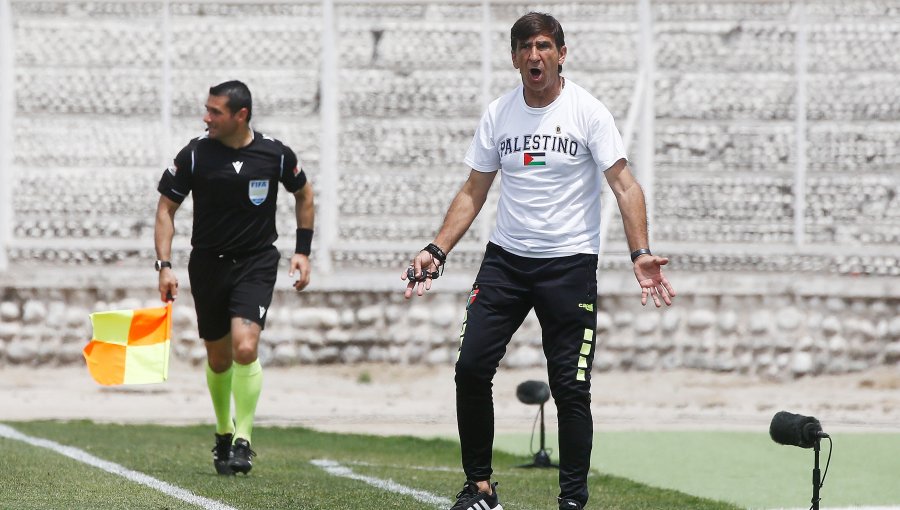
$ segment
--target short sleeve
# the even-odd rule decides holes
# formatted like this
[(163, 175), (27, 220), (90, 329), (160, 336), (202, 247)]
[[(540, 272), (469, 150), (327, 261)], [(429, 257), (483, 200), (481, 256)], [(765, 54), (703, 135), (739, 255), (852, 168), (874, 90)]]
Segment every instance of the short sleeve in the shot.
[(618, 161), (626, 158), (624, 143), (616, 126), (612, 115), (604, 105), (600, 104), (594, 111), (590, 119), (591, 130), (588, 143), (595, 162), (602, 171), (606, 171)]
[(468, 149), (464, 160), (467, 165), (473, 169), (480, 172), (493, 172), (499, 170), (501, 166), (500, 161), (500, 156), (495, 144), (493, 136), (493, 125), (489, 109), (482, 116), (473, 138)]
[(182, 203), (192, 189), (192, 184), (194, 155), (192, 146), (190, 144), (181, 150), (175, 158), (173, 165), (166, 169), (161, 176), (157, 189), (163, 195), (177, 203)]
[(286, 146), (283, 147), (281, 166), (282, 164), (280, 180), (287, 191), (294, 193), (304, 187), (307, 181), (307, 178), (302, 168), (301, 164), (293, 150)]

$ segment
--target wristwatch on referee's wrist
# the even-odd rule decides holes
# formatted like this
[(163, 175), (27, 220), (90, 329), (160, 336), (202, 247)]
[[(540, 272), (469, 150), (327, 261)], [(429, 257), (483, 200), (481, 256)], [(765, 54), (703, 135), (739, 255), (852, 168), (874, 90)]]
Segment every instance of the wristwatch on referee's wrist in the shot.
[(172, 263), (169, 261), (160, 260), (156, 260), (154, 265), (155, 269), (158, 273), (162, 268), (172, 268)]

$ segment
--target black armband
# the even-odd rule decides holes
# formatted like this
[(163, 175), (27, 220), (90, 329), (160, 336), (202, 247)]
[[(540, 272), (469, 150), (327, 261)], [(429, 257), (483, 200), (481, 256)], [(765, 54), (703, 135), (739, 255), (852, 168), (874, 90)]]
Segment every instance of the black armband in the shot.
[(432, 255), (433, 258), (437, 260), (440, 264), (440, 267), (444, 265), (446, 261), (446, 255), (441, 248), (433, 243), (429, 243), (422, 251), (425, 251)]
[(311, 245), (313, 234), (313, 229), (299, 228), (296, 231), (296, 242), (295, 253), (300, 254), (309, 255), (311, 252)]
[(631, 258), (632, 262), (635, 262), (637, 258), (644, 254), (651, 255), (652, 255), (651, 251), (647, 248), (641, 248), (631, 253)]

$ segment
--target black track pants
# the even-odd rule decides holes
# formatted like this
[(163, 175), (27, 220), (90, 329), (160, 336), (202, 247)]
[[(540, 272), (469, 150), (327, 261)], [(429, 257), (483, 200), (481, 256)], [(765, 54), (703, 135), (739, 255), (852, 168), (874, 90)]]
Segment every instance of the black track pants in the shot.
[(456, 364), (457, 414), (463, 466), (468, 480), (490, 480), (494, 423), (492, 393), (492, 381), (508, 342), (533, 307), (541, 325), (543, 350), (547, 359), (549, 383), (557, 408), (559, 424), (560, 496), (587, 503), (587, 475), (589, 470), (593, 428), (590, 407), (590, 370), (594, 356), (596, 321), (596, 287), (597, 255), (584, 254), (555, 258), (532, 258), (513, 255), (490, 242), (467, 304), (458, 359)]

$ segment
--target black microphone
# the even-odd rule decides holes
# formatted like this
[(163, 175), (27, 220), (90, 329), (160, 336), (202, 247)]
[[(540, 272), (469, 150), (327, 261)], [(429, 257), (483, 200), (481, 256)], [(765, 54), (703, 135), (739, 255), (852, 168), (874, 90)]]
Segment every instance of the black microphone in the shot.
[(546, 382), (530, 380), (519, 384), (516, 391), (517, 397), (523, 404), (542, 404), (548, 401), (551, 395), (550, 389)]
[(823, 432), (820, 421), (813, 417), (808, 417), (783, 411), (776, 413), (771, 422), (769, 432), (772, 439), (778, 444), (796, 446), (803, 448), (811, 448), (815, 446), (817, 440), (821, 438), (827, 438), (830, 436)]

